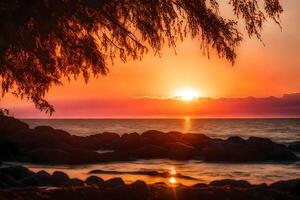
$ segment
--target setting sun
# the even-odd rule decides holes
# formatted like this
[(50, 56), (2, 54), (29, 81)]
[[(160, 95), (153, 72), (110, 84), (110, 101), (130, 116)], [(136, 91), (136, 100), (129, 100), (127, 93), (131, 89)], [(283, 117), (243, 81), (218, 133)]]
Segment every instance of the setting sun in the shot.
[(194, 89), (186, 88), (178, 90), (175, 93), (175, 98), (182, 99), (180, 100), (188, 101), (196, 99), (200, 97), (200, 95), (199, 91), (198, 91)]

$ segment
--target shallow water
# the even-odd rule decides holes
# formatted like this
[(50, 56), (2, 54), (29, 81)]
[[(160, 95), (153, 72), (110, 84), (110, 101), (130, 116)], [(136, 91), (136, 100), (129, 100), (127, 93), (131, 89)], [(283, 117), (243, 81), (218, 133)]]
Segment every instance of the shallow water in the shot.
[[(83, 180), (90, 176), (89, 172), (92, 170), (99, 169), (107, 171), (135, 172), (140, 171), (146, 171), (169, 172), (169, 177), (163, 177), (142, 175), (122, 174), (92, 174), (103, 178), (105, 180), (115, 177), (122, 177), (125, 182), (130, 183), (136, 180), (143, 180), (150, 184), (160, 182), (170, 183), (172, 181), (186, 185), (192, 185), (196, 183), (208, 183), (214, 180), (227, 179), (239, 179), (246, 180), (254, 184), (265, 183), (269, 184), (281, 180), (300, 178), (300, 162), (296, 163), (256, 163), (236, 164), (214, 163), (207, 163), (195, 160), (185, 161), (177, 161), (165, 159), (158, 159), (154, 160), (144, 160), (125, 162), (118, 162), (102, 164), (82, 165), (69, 166), (67, 165), (41, 165), (25, 164), (25, 166), (36, 172), (42, 170), (52, 173), (57, 170), (66, 172), (71, 178), (79, 178)], [(183, 178), (177, 178), (175, 174), (178, 174), (189, 177), (194, 178), (195, 180)]]
[(166, 132), (173, 131), (177, 131), (185, 133), (202, 133), (211, 137), (226, 138), (230, 136), (239, 136), (247, 139), (249, 136), (268, 137), (275, 141), (282, 143), (286, 143), (300, 140), (300, 119), (197, 119), (185, 118), (183, 119), (54, 119), (48, 120), (42, 119), (29, 119), (23, 120), (33, 128), (40, 125), (47, 125), (70, 132), (71, 134), (85, 136), (105, 132), (113, 132), (121, 134), (134, 132), (141, 133), (145, 131), (154, 129)]
[[(250, 136), (267, 137), (279, 143), (287, 143), (295, 141), (300, 141), (300, 119), (194, 119), (186, 118), (184, 119), (83, 119), (36, 120), (22, 120), (29, 124), (32, 128), (39, 125), (48, 125), (59, 129), (63, 129), (75, 135), (85, 136), (100, 133), (107, 131), (121, 134), (135, 132), (141, 133), (147, 130), (153, 129), (166, 132), (173, 131), (177, 131), (185, 133), (202, 133), (211, 137), (224, 138), (231, 136), (239, 136), (245, 138)], [(122, 177), (125, 181), (129, 183), (139, 179), (146, 181), (147, 183), (166, 182), (166, 183), (175, 182), (187, 185), (192, 185), (199, 182), (206, 183), (216, 180), (223, 179), (240, 179), (247, 180), (252, 183), (270, 183), (282, 180), (300, 178), (300, 163), (258, 163), (236, 164), (214, 163), (207, 163), (195, 160), (185, 161), (177, 161), (164, 159), (158, 160), (143, 160), (127, 162), (119, 162), (102, 164), (69, 166), (65, 165), (61, 166), (49, 166), (26, 164), (33, 171), (45, 170), (51, 173), (56, 170), (64, 171), (71, 177), (84, 179), (89, 176), (88, 172), (97, 169), (113, 171), (129, 172), (146, 171), (169, 172), (175, 172), (184, 176), (189, 176), (197, 180), (178, 178), (174, 174), (167, 177), (162, 177), (131, 174), (100, 174), (99, 176), (105, 179), (116, 177)]]

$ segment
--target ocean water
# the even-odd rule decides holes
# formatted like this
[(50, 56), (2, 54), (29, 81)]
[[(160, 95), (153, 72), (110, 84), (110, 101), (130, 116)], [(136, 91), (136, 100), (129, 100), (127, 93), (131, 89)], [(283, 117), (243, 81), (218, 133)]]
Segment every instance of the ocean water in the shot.
[[(208, 183), (214, 180), (227, 179), (241, 179), (250, 181), (252, 183), (270, 183), (282, 180), (300, 178), (300, 162), (264, 163), (248, 163), (244, 164), (238, 163), (233, 164), (219, 163), (208, 163), (197, 160), (183, 161), (178, 161), (166, 159), (161, 159), (157, 160), (142, 160), (126, 162), (117, 162), (88, 165), (53, 165), (49, 166), (45, 165), (36, 165), (28, 163), (25, 165), (34, 171), (45, 170), (51, 173), (57, 170), (64, 171), (71, 177), (84, 179), (90, 176), (89, 171), (97, 169), (107, 171), (97, 175), (105, 179), (116, 177), (122, 177), (128, 184), (138, 179), (143, 180), (149, 183), (164, 182), (169, 184), (180, 183), (186, 185), (192, 185), (196, 183)], [(173, 131), (177, 131), (185, 133), (202, 133), (214, 138), (227, 138), (230, 136), (240, 136), (247, 139), (250, 136), (267, 137), (279, 143), (287, 143), (295, 141), (300, 141), (300, 119), (194, 119), (186, 118), (184, 119), (57, 119), (45, 120), (29, 119), (23, 120), (33, 128), (40, 125), (48, 125), (56, 128), (65, 130), (72, 134), (83, 136), (101, 133), (107, 131), (121, 134), (134, 132), (141, 133), (147, 130), (155, 129), (166, 132)], [(147, 171), (170, 172), (169, 176), (165, 177), (155, 176), (149, 176), (138, 173)], [(174, 174), (181, 175), (184, 177), (179, 177)]]

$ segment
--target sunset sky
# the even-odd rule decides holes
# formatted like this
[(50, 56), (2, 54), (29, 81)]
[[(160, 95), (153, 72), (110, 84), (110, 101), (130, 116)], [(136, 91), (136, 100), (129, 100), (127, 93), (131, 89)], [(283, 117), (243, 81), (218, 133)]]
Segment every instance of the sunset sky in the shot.
[[(139, 108), (135, 102), (139, 99), (162, 100), (175, 97), (187, 91), (193, 91), (196, 96), (218, 98), (226, 97), (227, 98), (246, 97), (250, 96), (261, 97), (275, 96), (280, 97), (284, 94), (300, 92), (300, 28), (299, 24), (300, 16), (300, 0), (282, 0), (284, 11), (281, 19), (283, 31), (275, 23), (269, 22), (265, 27), (262, 33), (265, 46), (255, 38), (250, 39), (245, 36), (245, 40), (238, 49), (238, 57), (234, 66), (224, 59), (219, 59), (212, 51), (210, 60), (199, 49), (200, 41), (187, 39), (177, 45), (177, 55), (167, 47), (163, 48), (161, 57), (155, 56), (151, 52), (141, 61), (129, 61), (125, 63), (118, 61), (111, 67), (108, 76), (91, 79), (87, 85), (80, 79), (69, 83), (64, 80), (64, 86), (54, 87), (50, 90), (46, 97), (55, 107), (56, 111), (53, 116), (58, 118), (111, 117), (145, 117), (149, 115), (157, 117), (168, 117), (168, 112), (163, 112), (164, 106), (148, 101), (138, 104)], [(25, 100), (21, 101), (10, 95), (6, 95), (1, 101), (1, 107), (9, 108), (14, 116), (24, 118), (49, 117), (35, 109), (33, 104)], [(181, 100), (178, 117), (183, 116), (186, 108), (194, 102)], [(138, 112), (129, 112), (134, 109), (142, 109)], [(193, 117), (197, 117), (197, 113), (193, 113)], [(176, 117), (176, 113), (169, 116)]]

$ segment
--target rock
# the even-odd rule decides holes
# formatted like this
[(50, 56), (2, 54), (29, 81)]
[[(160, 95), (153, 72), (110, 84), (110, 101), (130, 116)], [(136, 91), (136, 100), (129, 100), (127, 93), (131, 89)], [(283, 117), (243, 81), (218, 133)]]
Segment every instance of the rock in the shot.
[(236, 162), (263, 161), (293, 161), (298, 159), (296, 155), (291, 152), (286, 146), (274, 143), (270, 140), (265, 138), (251, 137), (247, 140), (242, 140), (244, 139), (238, 137), (234, 137), (227, 140), (214, 139), (207, 143), (203, 148), (199, 150), (206, 161), (213, 161)]
[(241, 180), (226, 179), (222, 180), (219, 180), (213, 181), (208, 185), (213, 186), (223, 186), (240, 187), (249, 187), (252, 185), (248, 182), (243, 180)]
[(296, 141), (298, 142), (294, 142), (288, 145), (288, 148), (293, 151), (296, 152), (300, 152), (300, 141)]
[(134, 151), (134, 155), (135, 155), (140, 158), (150, 159), (153, 158), (166, 158), (168, 154), (167, 149), (164, 148), (157, 145), (151, 145), (151, 144), (139, 148)]
[(40, 185), (46, 186), (44, 185), (50, 185), (51, 183), (51, 175), (47, 172), (43, 170), (42, 170), (38, 172), (33, 176), (39, 181)]
[(125, 150), (135, 149), (141, 146), (142, 144), (142, 140), (140, 135), (136, 133), (132, 133), (128, 134), (125, 134), (120, 137), (122, 138), (120, 138), (113, 143), (112, 145), (114, 149), (118, 149)]
[(244, 139), (238, 136), (232, 136), (228, 138), (227, 141), (227, 142), (234, 143), (238, 143), (242, 144), (246, 142)]
[(0, 174), (3, 174), (8, 175), (12, 177), (16, 180), (20, 180), (24, 178), (30, 177), (35, 174), (34, 173), (30, 171), (30, 170), (25, 167), (21, 166), (14, 166), (10, 167), (0, 168)]
[(113, 143), (121, 137), (117, 134), (115, 133), (105, 132), (103, 133), (84, 137), (76, 142), (76, 145), (81, 148), (97, 150), (102, 149), (111, 149), (112, 147), (112, 143)]
[(181, 137), (180, 141), (184, 143), (192, 146), (197, 147), (201, 146), (205, 144), (210, 140), (212, 139), (207, 136), (203, 134), (193, 134), (189, 133), (187, 134), (182, 134)]
[(13, 177), (8, 174), (4, 174), (0, 173), (0, 177), (1, 187), (6, 188), (22, 187), (24, 186), (21, 182), (17, 180)]
[(178, 132), (173, 132), (165, 133), (160, 131), (154, 130), (148, 130), (150, 131), (143, 132), (141, 135), (144, 141), (144, 144), (161, 145), (165, 143), (170, 143), (180, 141), (180, 138), (182, 134)]
[(43, 185), (38, 179), (38, 178), (34, 176), (29, 176), (31, 177), (28, 177), (21, 179), (21, 182), (26, 186), (39, 186)]
[(271, 188), (282, 191), (286, 192), (300, 196), (300, 179), (293, 179), (295, 180), (279, 181), (274, 183), (270, 185)]
[(104, 180), (101, 178), (97, 176), (90, 176), (86, 179), (85, 183), (89, 185), (98, 185), (98, 186), (102, 184), (103, 184)]
[(69, 184), (72, 186), (83, 186), (84, 184), (85, 183), (81, 180), (77, 178), (72, 178), (74, 179), (70, 179)]
[(31, 162), (39, 163), (54, 164), (69, 164), (73, 162), (75, 162), (74, 161), (71, 154), (70, 153), (63, 150), (57, 149), (43, 148), (40, 148), (29, 151), (27, 154)]
[(30, 127), (25, 123), (12, 117), (6, 116), (0, 116), (0, 133), (3, 134), (7, 134), (14, 133), (20, 130), (24, 129), (28, 129)]
[(163, 146), (167, 149), (168, 155), (168, 157), (173, 159), (177, 159), (182, 160), (180, 159), (186, 160), (184, 159), (189, 159), (193, 158), (196, 152), (196, 149), (194, 147), (178, 142), (174, 142), (176, 143), (168, 143)]
[(121, 186), (125, 185), (124, 181), (120, 178), (114, 178), (110, 179), (104, 182), (104, 186), (108, 187), (112, 187)]
[(208, 185), (203, 183), (198, 183), (194, 185), (193, 186), (193, 187), (204, 188), (208, 187)]
[(14, 161), (18, 159), (18, 158), (22, 153), (22, 152), (19, 148), (19, 146), (15, 143), (7, 139), (1, 139), (0, 137), (0, 166), (1, 164), (1, 160), (10, 161)]
[(89, 163), (93, 163), (99, 161), (101, 157), (100, 158), (100, 154), (96, 152), (91, 150), (79, 149), (73, 149), (69, 151), (70, 156), (71, 156), (70, 160), (70, 164), (74, 164)]
[(51, 178), (52, 184), (59, 186), (67, 185), (70, 181), (69, 176), (65, 173), (60, 171), (56, 171), (52, 174)]
[(40, 133), (53, 133), (54, 132), (54, 128), (53, 128), (49, 126), (38, 126), (34, 128), (34, 131)]
[(132, 198), (136, 199), (148, 199), (149, 193), (149, 189), (147, 185), (144, 181), (138, 180), (131, 184), (131, 186), (133, 194), (135, 197)]

